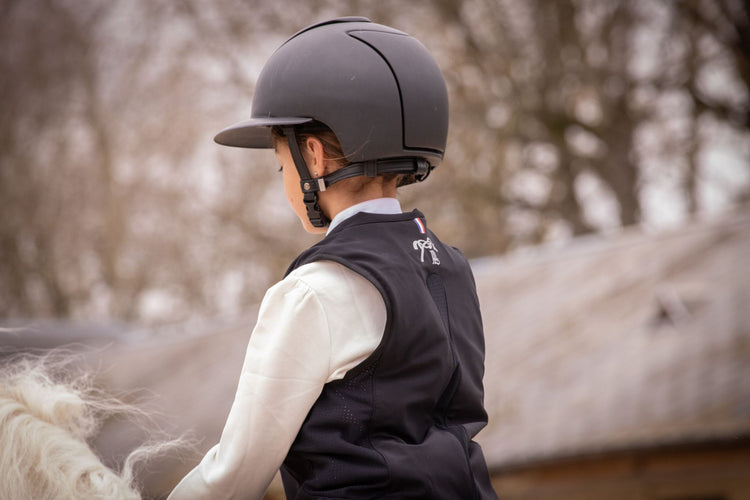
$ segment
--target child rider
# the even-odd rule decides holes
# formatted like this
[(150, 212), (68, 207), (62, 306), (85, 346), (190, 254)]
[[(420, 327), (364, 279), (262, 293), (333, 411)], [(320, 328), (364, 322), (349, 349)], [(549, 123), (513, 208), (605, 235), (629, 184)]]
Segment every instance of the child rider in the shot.
[(397, 186), (424, 180), (443, 158), (448, 126), (448, 101), (445, 83), (437, 64), (419, 41), (400, 31), (359, 18), (338, 18), (306, 28), (288, 39), (266, 62), (255, 89), (251, 119), (223, 130), (215, 138), (221, 145), (274, 149), (281, 167), (287, 199), (307, 231), (325, 233), (324, 239), (304, 252), (291, 264), (284, 279), (268, 290), (260, 307), (258, 320), (249, 341), (235, 399), (220, 440), (172, 492), (169, 499), (261, 498), (279, 467), (288, 499), (495, 499), (481, 447), (471, 439), (488, 423), (483, 401), (484, 341), (480, 312), (472, 273), (464, 255), (435, 236), (420, 211), (403, 212), (395, 196)]

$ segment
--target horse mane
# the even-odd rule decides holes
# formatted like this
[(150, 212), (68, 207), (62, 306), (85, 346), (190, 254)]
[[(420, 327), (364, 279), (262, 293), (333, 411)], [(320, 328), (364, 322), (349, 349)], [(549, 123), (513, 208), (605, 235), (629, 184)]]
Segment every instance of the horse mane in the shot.
[(0, 491), (0, 499), (68, 499), (75, 500), (106, 499), (121, 500), (142, 499), (134, 483), (134, 464), (175, 443), (160, 444), (141, 447), (130, 453), (119, 473), (105, 466), (88, 443), (98, 432), (105, 418), (112, 415), (131, 412), (133, 408), (106, 396), (94, 388), (90, 375), (74, 368), (70, 356), (58, 355), (19, 355), (10, 360), (4, 359), (0, 371)]

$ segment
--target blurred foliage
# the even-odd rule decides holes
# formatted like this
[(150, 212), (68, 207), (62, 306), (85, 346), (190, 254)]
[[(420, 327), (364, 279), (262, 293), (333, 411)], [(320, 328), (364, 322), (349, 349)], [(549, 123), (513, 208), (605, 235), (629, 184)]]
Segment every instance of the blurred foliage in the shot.
[(747, 199), (750, 185), (750, 8), (748, 0), (627, 1), (571, 0), (302, 1), (288, 2), (231, 0), (155, 2), (144, 0), (5, 0), (0, 11), (0, 317), (118, 318), (155, 324), (204, 316), (240, 314), (259, 300), (268, 285), (279, 278), (290, 259), (316, 239), (305, 235), (286, 203), (271, 153), (217, 147), (210, 139), (217, 130), (249, 115), (253, 83), (265, 59), (289, 35), (312, 22), (343, 15), (363, 15), (413, 34), (433, 52), (447, 79), (451, 101), (451, 126), (446, 160), (425, 184), (404, 188), (402, 205), (424, 209), (433, 228), (472, 257), (502, 253), (518, 247), (636, 224), (657, 225), (666, 205), (675, 221)]

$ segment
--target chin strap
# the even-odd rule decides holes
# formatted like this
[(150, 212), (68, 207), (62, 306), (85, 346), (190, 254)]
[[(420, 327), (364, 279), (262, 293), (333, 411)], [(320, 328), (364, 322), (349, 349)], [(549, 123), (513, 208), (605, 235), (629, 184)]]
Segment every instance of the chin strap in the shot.
[(284, 136), (286, 136), (291, 155), (300, 178), (300, 183), (303, 194), (303, 201), (306, 207), (307, 215), (309, 220), (313, 227), (326, 227), (330, 221), (319, 206), (317, 192), (325, 190), (326, 186), (321, 178), (315, 179), (311, 176), (298, 145), (295, 131), (293, 126), (287, 126), (283, 127)]
[(317, 193), (324, 191), (330, 186), (344, 179), (360, 176), (375, 177), (382, 174), (395, 173), (414, 175), (418, 182), (425, 180), (434, 168), (428, 161), (422, 158), (397, 158), (374, 160), (352, 163), (323, 177), (313, 178), (310, 174), (297, 142), (296, 134), (293, 126), (284, 126), (283, 130), (288, 142), (289, 149), (300, 177), (300, 184), (308, 217), (313, 227), (326, 227), (330, 222), (319, 206)]

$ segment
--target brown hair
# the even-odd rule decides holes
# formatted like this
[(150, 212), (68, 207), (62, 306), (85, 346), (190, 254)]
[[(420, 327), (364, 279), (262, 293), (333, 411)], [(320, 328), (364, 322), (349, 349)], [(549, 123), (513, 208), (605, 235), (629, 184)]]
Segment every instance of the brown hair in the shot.
[[(328, 126), (321, 122), (313, 120), (313, 121), (299, 125), (295, 127), (296, 137), (298, 145), (302, 149), (306, 141), (310, 137), (314, 137), (320, 140), (323, 146), (325, 158), (336, 162), (340, 169), (350, 163), (344, 154), (343, 149), (336, 135)], [(414, 182), (413, 175), (408, 175), (392, 173), (380, 174), (385, 184), (391, 182), (398, 178), (397, 187)], [(340, 182), (349, 184), (350, 190), (355, 191), (361, 188), (367, 181), (364, 177), (344, 179)], [(281, 126), (275, 126), (271, 128), (274, 140), (279, 140), (286, 137)]]
[[(336, 162), (341, 167), (345, 166), (349, 163), (335, 134), (329, 127), (322, 123), (317, 121), (312, 121), (295, 127), (296, 137), (300, 149), (303, 149), (304, 145), (308, 138), (314, 137), (320, 140), (323, 146), (325, 158)], [(271, 128), (274, 140), (278, 140), (286, 137), (281, 126), (275, 126)]]

